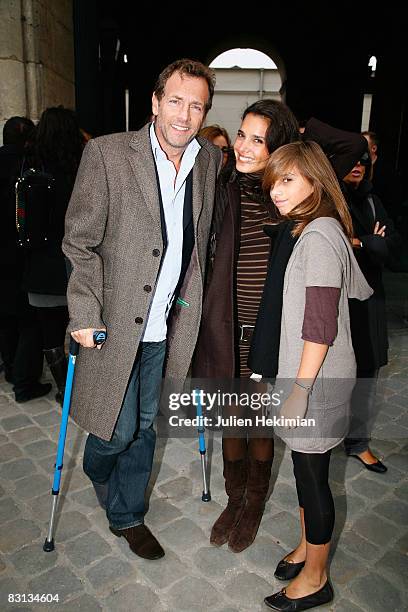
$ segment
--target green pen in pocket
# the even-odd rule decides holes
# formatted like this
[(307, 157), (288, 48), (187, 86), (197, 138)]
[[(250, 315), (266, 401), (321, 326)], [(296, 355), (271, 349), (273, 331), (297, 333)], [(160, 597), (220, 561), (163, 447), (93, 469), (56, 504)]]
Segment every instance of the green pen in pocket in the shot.
[(179, 304), (181, 306), (186, 308), (190, 306), (190, 304), (182, 298), (178, 297), (177, 300), (177, 304)]

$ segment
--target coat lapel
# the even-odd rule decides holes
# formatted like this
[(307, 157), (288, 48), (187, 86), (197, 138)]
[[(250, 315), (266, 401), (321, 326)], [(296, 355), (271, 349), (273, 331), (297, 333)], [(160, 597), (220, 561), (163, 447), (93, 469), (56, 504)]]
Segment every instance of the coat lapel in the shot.
[(149, 125), (145, 125), (140, 131), (135, 132), (130, 142), (130, 150), (128, 155), (128, 159), (133, 171), (136, 180), (139, 186), (146, 204), (155, 223), (161, 230), (160, 211), (158, 188), (153, 156), (149, 134)]
[(209, 153), (202, 147), (198, 154), (193, 170), (193, 196), (192, 201), (193, 215), (193, 219), (195, 235), (197, 236), (197, 231), (198, 221), (201, 213), (205, 198), (205, 186), (206, 178), (209, 162)]

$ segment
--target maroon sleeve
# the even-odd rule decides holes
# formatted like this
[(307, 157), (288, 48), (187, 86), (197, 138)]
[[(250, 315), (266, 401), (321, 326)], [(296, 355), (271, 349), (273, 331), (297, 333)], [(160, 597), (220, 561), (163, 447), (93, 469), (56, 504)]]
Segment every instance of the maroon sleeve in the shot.
[(302, 331), (302, 339), (320, 344), (331, 346), (333, 343), (337, 334), (337, 328), (338, 306), (340, 295), (340, 288), (311, 286), (306, 288), (305, 310)]

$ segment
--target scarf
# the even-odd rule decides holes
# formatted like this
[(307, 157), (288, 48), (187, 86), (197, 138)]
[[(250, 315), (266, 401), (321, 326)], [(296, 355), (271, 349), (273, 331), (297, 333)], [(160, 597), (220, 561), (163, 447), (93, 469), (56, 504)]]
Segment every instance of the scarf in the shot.
[(266, 226), (264, 230), (266, 234), (275, 239), (275, 243), (269, 260), (267, 274), (257, 319), (252, 339), (248, 360), (248, 366), (253, 372), (258, 373), (267, 378), (275, 378), (278, 371), (283, 295), (284, 278), (287, 265), (297, 239), (292, 236), (293, 222), (285, 221), (276, 226)]

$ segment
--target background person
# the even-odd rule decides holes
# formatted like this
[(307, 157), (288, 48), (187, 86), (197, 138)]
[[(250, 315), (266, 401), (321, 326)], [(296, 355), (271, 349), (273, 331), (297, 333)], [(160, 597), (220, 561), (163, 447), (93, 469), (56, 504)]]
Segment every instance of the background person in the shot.
[(21, 403), (48, 394), (51, 389), (51, 384), (39, 382), (43, 369), (43, 359), (41, 334), (34, 309), (29, 305), (26, 293), (22, 290), (21, 285), (24, 266), (24, 251), (17, 243), (16, 218), (16, 205), (15, 184), (20, 172), (23, 159), (34, 135), (34, 123), (28, 118), (15, 116), (7, 120), (3, 129), (3, 145), (0, 149), (0, 273), (2, 281), (2, 298), (0, 302), (0, 351), (3, 359), (5, 379), (13, 386), (16, 402)]
[(371, 159), (372, 165), (369, 169), (370, 175), (366, 174), (365, 179), (371, 181), (373, 186), (373, 190), (380, 199), (389, 217), (393, 219), (394, 223), (397, 223), (403, 215), (403, 210), (402, 206), (403, 200), (403, 186), (402, 177), (395, 169), (388, 159), (381, 154), (380, 140), (375, 131), (366, 131), (361, 133), (367, 141), (369, 154)]
[(57, 387), (56, 400), (62, 405), (67, 367), (67, 361), (64, 346), (68, 317), (66, 293), (67, 287), (67, 274), (65, 258), (61, 247), (64, 234), (65, 215), (74, 184), (83, 149), (82, 135), (74, 112), (61, 106), (46, 109), (42, 114), (36, 130), (32, 147), (24, 161), (25, 167), (32, 167), (50, 174), (54, 180), (53, 198), (49, 218), (48, 236), (47, 245), (26, 250), (25, 270), (23, 280), (23, 287), (27, 291), (30, 305), (35, 308), (42, 334), (42, 343), (45, 356)]
[(207, 139), (222, 150), (223, 154), (223, 167), (228, 162), (230, 151), (231, 153), (231, 143), (230, 138), (226, 129), (216, 124), (208, 126), (201, 129), (198, 135)]
[(350, 434), (344, 442), (347, 455), (356, 457), (368, 470), (380, 473), (386, 472), (387, 468), (369, 449), (370, 431), (376, 414), (375, 401), (376, 382), (380, 368), (388, 363), (388, 342), (385, 292), (382, 280), (382, 272), (384, 265), (397, 257), (401, 243), (401, 239), (379, 198), (375, 193), (369, 178), (371, 174), (371, 165), (369, 156), (366, 152), (350, 172), (344, 177), (343, 184), (353, 223), (353, 242), (354, 252), (359, 265), (368, 283), (375, 292), (367, 301), (350, 300), (351, 333), (357, 364), (357, 376), (358, 382), (353, 393), (352, 408), (353, 419), (351, 425)]

